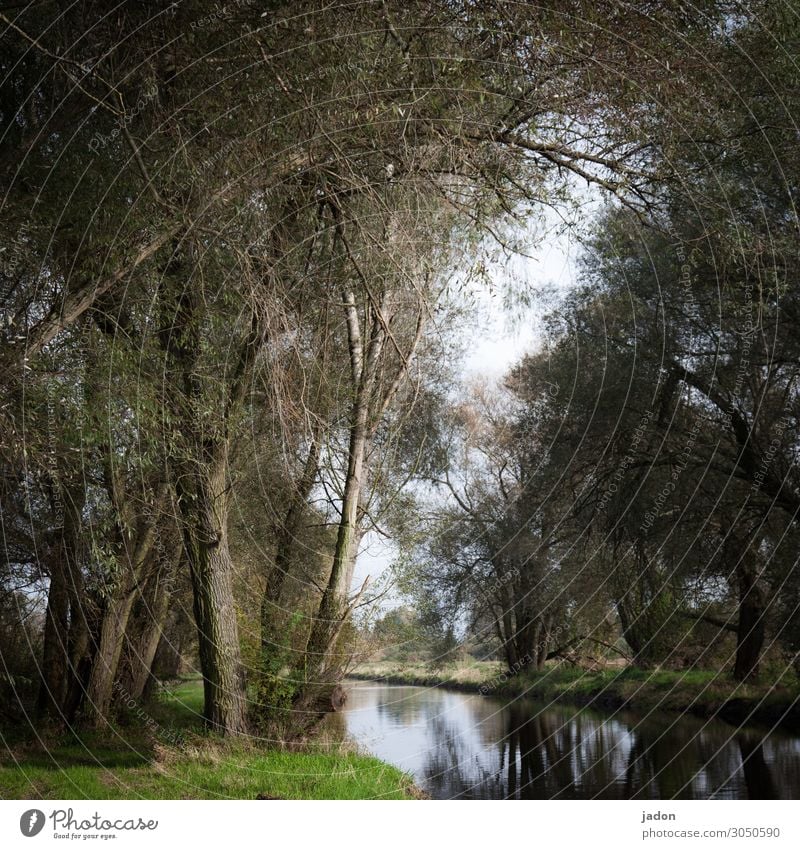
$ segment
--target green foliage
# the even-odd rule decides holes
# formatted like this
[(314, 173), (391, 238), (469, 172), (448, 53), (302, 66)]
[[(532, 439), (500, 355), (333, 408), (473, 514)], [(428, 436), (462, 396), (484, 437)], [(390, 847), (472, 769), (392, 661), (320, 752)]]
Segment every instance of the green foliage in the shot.
[(254, 715), (258, 722), (272, 728), (290, 728), (293, 703), (304, 682), (296, 670), (296, 650), (294, 646), (298, 630), (306, 627), (302, 614), (296, 610), (288, 616), (280, 629), (273, 629), (274, 641), (260, 652), (259, 666), (256, 677), (255, 703), (257, 707)]
[[(223, 17), (211, 0), (174, 5), (93, 1), (64, 9), (49, 1), (22, 7), (2, 36), (0, 268), (0, 403), (3, 533), (2, 592), (26, 592), (64, 633), (49, 636), (75, 695), (98, 668), (96, 645), (117, 595), (142, 591), (164, 556), (132, 564), (137, 544), (162, 523), (183, 543), (182, 575), (192, 574), (197, 615), (228, 616), (224, 652), (213, 639), (200, 654), (207, 680), (239, 681), (241, 649), (266, 715), (287, 717), (318, 648), (336, 648), (345, 669), (357, 637), (346, 622), (335, 646), (308, 646), (323, 613), (345, 611), (355, 548), (367, 528), (389, 526), (404, 549), (405, 588), (417, 607), (406, 619), (383, 617), (381, 638), (400, 656), (449, 663), (464, 640), (513, 666), (526, 657), (609, 658), (625, 641), (642, 665), (690, 665), (723, 640), (695, 625), (702, 613), (735, 620), (748, 580), (786, 657), (797, 654), (796, 520), (800, 482), (794, 456), (800, 417), (796, 205), (796, 85), (797, 21), (776, 3), (559, 4), (444, 2), (309, 4), (302, 15), (278, 4), (266, 18), (258, 4), (232, 4)], [(612, 200), (587, 247), (581, 284), (551, 312), (541, 350), (524, 360), (499, 391), (481, 385), (456, 400), (451, 368), (469, 287), (491, 286), (543, 204), (576, 211), (575, 181), (601, 187)], [(22, 681), (31, 700), (30, 658), (15, 645), (2, 693), (9, 703)], [(258, 597), (271, 582), (288, 622), (261, 623)], [(343, 481), (348, 473), (355, 523), (343, 521)], [(2, 610), (4, 633), (25, 621), (20, 611)], [(261, 627), (280, 636), (260, 657)], [(510, 293), (514, 309), (530, 301), (524, 286)], [(35, 621), (30, 642), (38, 650), (44, 622)], [(65, 609), (53, 587), (70, 587)], [(744, 568), (736, 546), (753, 556)]]

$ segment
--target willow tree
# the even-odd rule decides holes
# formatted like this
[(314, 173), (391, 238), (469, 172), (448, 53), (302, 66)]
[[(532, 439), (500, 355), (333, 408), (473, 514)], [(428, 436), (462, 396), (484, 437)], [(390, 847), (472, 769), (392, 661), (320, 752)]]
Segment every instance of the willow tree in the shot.
[[(267, 10), (234, 3), (221, 18), (212, 3), (120, 5), (99, 0), (65, 11), (44, 2), (2, 19), (6, 77), (2, 87), (5, 234), (15, 251), (3, 258), (3, 414), (10, 436), (9, 462), (19, 464), (26, 388), (47, 380), (48, 356), (88, 320), (130, 357), (124, 365), (124, 408), (137, 419), (136, 437), (156, 451), (163, 478), (147, 479), (144, 515), (155, 521), (163, 481), (174, 496), (194, 596), (208, 723), (225, 734), (245, 730), (246, 699), (232, 577), (228, 516), (236, 485), (231, 458), (268, 393), (272, 407), (309, 400), (290, 362), (316, 370), (346, 362), (346, 389), (322, 407), (319, 444), (341, 492), (335, 497), (337, 540), (304, 667), (309, 680), (335, 676), (335, 643), (353, 600), (348, 597), (358, 539), (369, 520), (369, 498), (382, 439), (402, 411), (418, 345), (435, 310), (442, 274), (463, 242), (474, 246), (484, 234), (510, 250), (503, 220), (520, 222), (565, 194), (565, 174), (597, 185), (637, 208), (652, 199), (647, 184), (652, 147), (650, 109), (641, 109), (641, 93), (616, 85), (634, 63), (655, 103), (673, 28), (681, 27), (692, 47), (675, 51), (686, 66), (713, 27), (678, 3), (636, 5), (632, 13), (585, 3), (514, 7), (504, 2), (413, 2), (400, 9), (386, 3), (351, 6), (273, 4)], [(152, 522), (131, 520), (112, 468), (107, 489), (116, 503), (105, 541), (138, 577)], [(315, 458), (311, 449), (296, 503), (312, 499)], [(59, 581), (52, 585), (54, 621), (64, 621)], [(100, 654), (116, 664), (118, 639), (112, 632)], [(124, 541), (132, 523), (145, 548)], [(676, 76), (671, 93), (690, 84)], [(309, 346), (330, 334), (331, 345)], [(336, 358), (313, 357), (335, 348)]]
[[(503, 4), (418, 4), (396, 11), (387, 4), (362, 7), (354, 17), (337, 8), (311, 9), (297, 18), (277, 14), (275, 24), (286, 57), (302, 42), (305, 56), (319, 71), (311, 76), (267, 50), (280, 76), (281, 91), (302, 110), (290, 118), (298, 148), (308, 151), (311, 165), (306, 172), (319, 213), (320, 233), (310, 225), (304, 240), (312, 270), (323, 266), (315, 252), (324, 244), (337, 261), (332, 276), (320, 275), (336, 294), (346, 334), (340, 345), (347, 352), (350, 403), (339, 478), (337, 542), (303, 672), (312, 687), (336, 677), (335, 642), (354, 600), (348, 598), (358, 540), (369, 517), (361, 505), (373, 458), (370, 442), (381, 427), (392, 427), (387, 416), (412, 364), (416, 342), (436, 308), (436, 276), (419, 271), (435, 231), (434, 263), (457, 245), (456, 231), (468, 232), (473, 244), (485, 233), (507, 248), (502, 219), (523, 220), (565, 189), (564, 175), (571, 174), (619, 195), (634, 205), (646, 202), (645, 147), (606, 120), (622, 103), (601, 87), (608, 81), (593, 78), (600, 59), (620, 62), (628, 49), (599, 26), (604, 21), (582, 6), (574, 14), (576, 28), (563, 29), (567, 14), (544, 7), (533, 25)], [(648, 39), (663, 46), (666, 19), (649, 27)], [(603, 122), (604, 133), (585, 131), (592, 114)], [(559, 31), (564, 47), (553, 51), (548, 37)], [(352, 57), (347, 66), (335, 63), (341, 53)], [(416, 202), (419, 217), (407, 214)], [(313, 38), (324, 31), (330, 38)]]
[[(388, 222), (379, 222), (374, 238), (381, 248), (370, 255), (359, 255), (354, 243), (370, 244), (360, 223), (357, 238), (347, 230), (356, 223), (344, 221), (338, 208), (331, 210), (333, 240), (341, 263), (340, 307), (349, 362), (347, 372), (350, 407), (344, 419), (344, 439), (335, 468), (338, 473), (332, 483), (336, 491), (337, 533), (330, 573), (310, 635), (304, 673), (312, 687), (337, 676), (344, 659), (336, 654), (336, 640), (356, 600), (349, 600), (358, 547), (370, 520), (367, 504), (378, 464), (377, 453), (387, 451), (387, 444), (373, 444), (379, 427), (396, 428), (404, 413), (392, 409), (401, 393), (413, 405), (413, 396), (403, 392), (418, 366), (416, 356), (423, 334), (443, 283), (432, 266), (433, 246), (424, 244), (419, 232), (419, 218), (410, 226), (413, 241), (404, 230), (402, 216), (394, 211)], [(401, 252), (409, 242), (426, 258), (421, 261)], [(396, 412), (395, 421), (388, 422), (388, 413)]]

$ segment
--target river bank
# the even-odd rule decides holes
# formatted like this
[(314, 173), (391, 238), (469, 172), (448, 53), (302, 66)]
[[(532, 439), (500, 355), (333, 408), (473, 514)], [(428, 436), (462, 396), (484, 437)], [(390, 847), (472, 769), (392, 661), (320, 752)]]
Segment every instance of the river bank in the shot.
[(442, 688), (512, 699), (526, 697), (542, 701), (593, 707), (604, 710), (628, 709), (644, 714), (660, 711), (688, 714), (705, 719), (719, 718), (737, 727), (748, 724), (776, 727), (795, 732), (800, 731), (800, 687), (793, 673), (776, 682), (744, 685), (733, 681), (728, 674), (710, 670), (643, 670), (630, 667), (591, 671), (560, 665), (537, 672), (523, 671), (515, 675), (503, 673), (503, 664), (473, 661), (434, 671), (421, 664), (374, 663), (361, 665), (349, 676), (357, 680), (376, 680), (383, 683)]
[(201, 731), (202, 681), (195, 679), (170, 688), (156, 701), (131, 711), (125, 724), (102, 732), (50, 731), (37, 739), (17, 729), (3, 729), (4, 746), (0, 758), (0, 798), (7, 799), (314, 799), (408, 799), (420, 796), (410, 777), (400, 769), (346, 747), (321, 743), (296, 752), (265, 747), (262, 741), (225, 741)]

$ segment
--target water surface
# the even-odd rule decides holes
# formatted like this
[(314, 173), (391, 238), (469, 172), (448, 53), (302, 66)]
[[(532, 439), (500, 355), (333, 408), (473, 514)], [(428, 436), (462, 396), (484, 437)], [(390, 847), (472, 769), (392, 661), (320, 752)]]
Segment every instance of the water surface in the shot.
[(364, 749), (412, 774), (419, 786), (436, 799), (575, 799), (614, 798), (619, 799), (800, 798), (800, 737), (755, 728), (739, 730), (719, 720), (706, 721), (670, 713), (641, 716), (623, 711), (610, 714), (572, 707), (550, 706), (521, 698), (513, 702), (440, 689), (348, 681), (348, 704), (339, 716), (350, 736)]

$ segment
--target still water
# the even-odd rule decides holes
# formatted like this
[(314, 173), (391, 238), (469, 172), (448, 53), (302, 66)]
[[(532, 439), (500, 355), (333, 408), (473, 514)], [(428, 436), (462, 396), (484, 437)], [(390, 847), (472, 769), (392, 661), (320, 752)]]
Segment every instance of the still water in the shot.
[(438, 689), (347, 681), (348, 703), (339, 716), (349, 734), (362, 748), (412, 774), (419, 786), (435, 799), (574, 799), (615, 798), (619, 799), (800, 798), (800, 737), (756, 729), (737, 730), (722, 721), (708, 721), (667, 713), (645, 717), (625, 712), (604, 714), (586, 709), (548, 706), (524, 699), (509, 703), (488, 697)]

